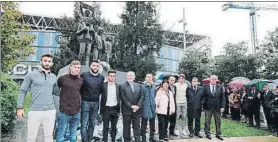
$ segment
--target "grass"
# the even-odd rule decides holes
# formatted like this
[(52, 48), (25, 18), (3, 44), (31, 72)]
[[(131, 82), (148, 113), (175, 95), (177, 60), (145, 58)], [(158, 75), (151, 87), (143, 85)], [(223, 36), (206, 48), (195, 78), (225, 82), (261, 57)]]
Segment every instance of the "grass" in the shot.
[[(246, 123), (238, 122), (232, 120), (226, 119), (221, 119), (221, 131), (223, 136), (226, 137), (238, 137), (255, 136), (264, 136), (271, 135), (273, 134), (269, 131), (262, 128), (258, 129), (253, 127), (247, 127), (247, 125)], [(212, 119), (211, 124), (211, 132), (215, 134), (216, 132), (215, 128), (215, 124), (214, 119)], [(204, 127), (205, 121), (205, 120), (202, 116), (201, 121), (201, 127)]]

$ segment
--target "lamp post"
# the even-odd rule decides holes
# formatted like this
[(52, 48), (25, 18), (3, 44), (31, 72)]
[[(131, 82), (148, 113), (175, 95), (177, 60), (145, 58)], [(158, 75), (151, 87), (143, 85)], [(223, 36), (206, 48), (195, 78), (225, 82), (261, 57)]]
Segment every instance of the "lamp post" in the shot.
[(183, 24), (183, 39), (184, 53), (186, 50), (186, 35), (187, 31), (186, 33), (186, 27), (187, 23), (185, 21), (185, 9), (183, 6), (183, 19), (178, 22)]

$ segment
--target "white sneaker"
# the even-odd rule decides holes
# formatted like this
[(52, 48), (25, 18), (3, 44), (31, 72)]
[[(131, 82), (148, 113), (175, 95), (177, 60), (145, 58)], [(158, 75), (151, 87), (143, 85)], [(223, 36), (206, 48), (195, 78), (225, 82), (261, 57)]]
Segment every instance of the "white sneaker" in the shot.
[(179, 135), (179, 131), (178, 130), (174, 130), (174, 133), (175, 135)]
[(185, 130), (182, 130), (182, 133), (185, 137), (187, 134)]

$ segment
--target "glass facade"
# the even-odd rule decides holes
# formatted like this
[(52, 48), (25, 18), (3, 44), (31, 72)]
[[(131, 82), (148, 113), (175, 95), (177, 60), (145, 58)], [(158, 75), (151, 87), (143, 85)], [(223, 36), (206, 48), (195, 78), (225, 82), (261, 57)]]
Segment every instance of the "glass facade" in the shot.
[(28, 33), (32, 35), (35, 35), (36, 37), (31, 45), (34, 49), (34, 54), (31, 55), (23, 61), (32, 62), (39, 62), (40, 60), (41, 55), (49, 53), (50, 54), (54, 54), (57, 50), (59, 46), (59, 45), (55, 39), (61, 33), (53, 31), (29, 31)]
[(157, 58), (159, 64), (163, 65), (162, 71), (169, 72), (176, 72), (178, 71), (178, 67), (180, 62), (182, 58), (183, 49), (178, 48), (170, 46), (164, 45), (163, 46), (160, 51), (160, 57)]

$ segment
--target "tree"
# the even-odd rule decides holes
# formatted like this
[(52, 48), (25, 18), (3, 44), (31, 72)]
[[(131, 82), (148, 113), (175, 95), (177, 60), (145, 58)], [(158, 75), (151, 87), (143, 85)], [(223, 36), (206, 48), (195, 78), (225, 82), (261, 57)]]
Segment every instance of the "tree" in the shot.
[(247, 49), (248, 47), (246, 42), (240, 42), (236, 44), (231, 43), (227, 43), (224, 47), (224, 56), (223, 56), (219, 58), (215, 61), (216, 66), (215, 67), (215, 74), (219, 76), (219, 80), (220, 80), (225, 83), (228, 83), (232, 78), (242, 76), (251, 79), (259, 78), (259, 74), (258, 69), (261, 67), (262, 63), (260, 59), (259, 60), (258, 55), (246, 55)]
[(156, 9), (156, 5), (152, 2), (135, 1), (126, 2), (124, 13), (121, 15), (122, 23), (122, 28), (117, 36), (113, 52), (115, 56), (114, 60), (111, 61), (111, 65), (114, 69), (122, 71), (135, 71), (138, 80), (143, 80), (146, 73), (155, 73), (160, 67), (156, 62), (155, 57), (153, 57), (154, 54), (158, 53), (162, 45), (162, 30), (161, 25), (158, 20), (159, 16), (157, 14)]
[(201, 80), (211, 75), (213, 67), (212, 63), (202, 52), (195, 50), (189, 50), (188, 52), (187, 50), (185, 57), (182, 58), (182, 60), (179, 65), (179, 72), (185, 74), (185, 78), (189, 80), (190, 80), (194, 77), (196, 77), (200, 80)]
[(263, 42), (262, 46), (259, 52), (261, 57), (261, 59), (264, 65), (263, 68), (264, 68), (262, 72), (262, 77), (266, 79), (277, 79), (278, 77), (278, 57), (278, 27), (273, 31), (268, 33), (268, 35)]
[(18, 4), (14, 2), (1, 2), (4, 13), (1, 18), (1, 50), (1, 91), (1, 121), (1, 132), (6, 133), (12, 130), (14, 126), (14, 122), (16, 113), (16, 103), (19, 87), (17, 83), (12, 79), (10, 77), (7, 73), (18, 63), (18, 60), (23, 60), (34, 52), (30, 44), (35, 37), (28, 34), (29, 28), (25, 25), (21, 23), (16, 22), (16, 19), (22, 16), (18, 9)]
[(18, 60), (23, 60), (31, 54), (33, 53), (33, 48), (31, 47), (31, 43), (35, 38), (36, 37), (32, 36), (26, 32), (30, 29), (25, 25), (21, 23), (17, 22), (16, 23), (16, 19), (20, 18), (22, 15), (20, 11), (18, 9), (18, 4), (14, 2), (10, 2), (6, 1), (8, 2), (2, 2), (2, 7), (5, 12), (2, 16), (1, 25), (1, 49), (2, 47), (1, 54), (1, 62), (2, 72), (6, 72), (11, 71), (12, 67), (14, 67), (18, 62)]

